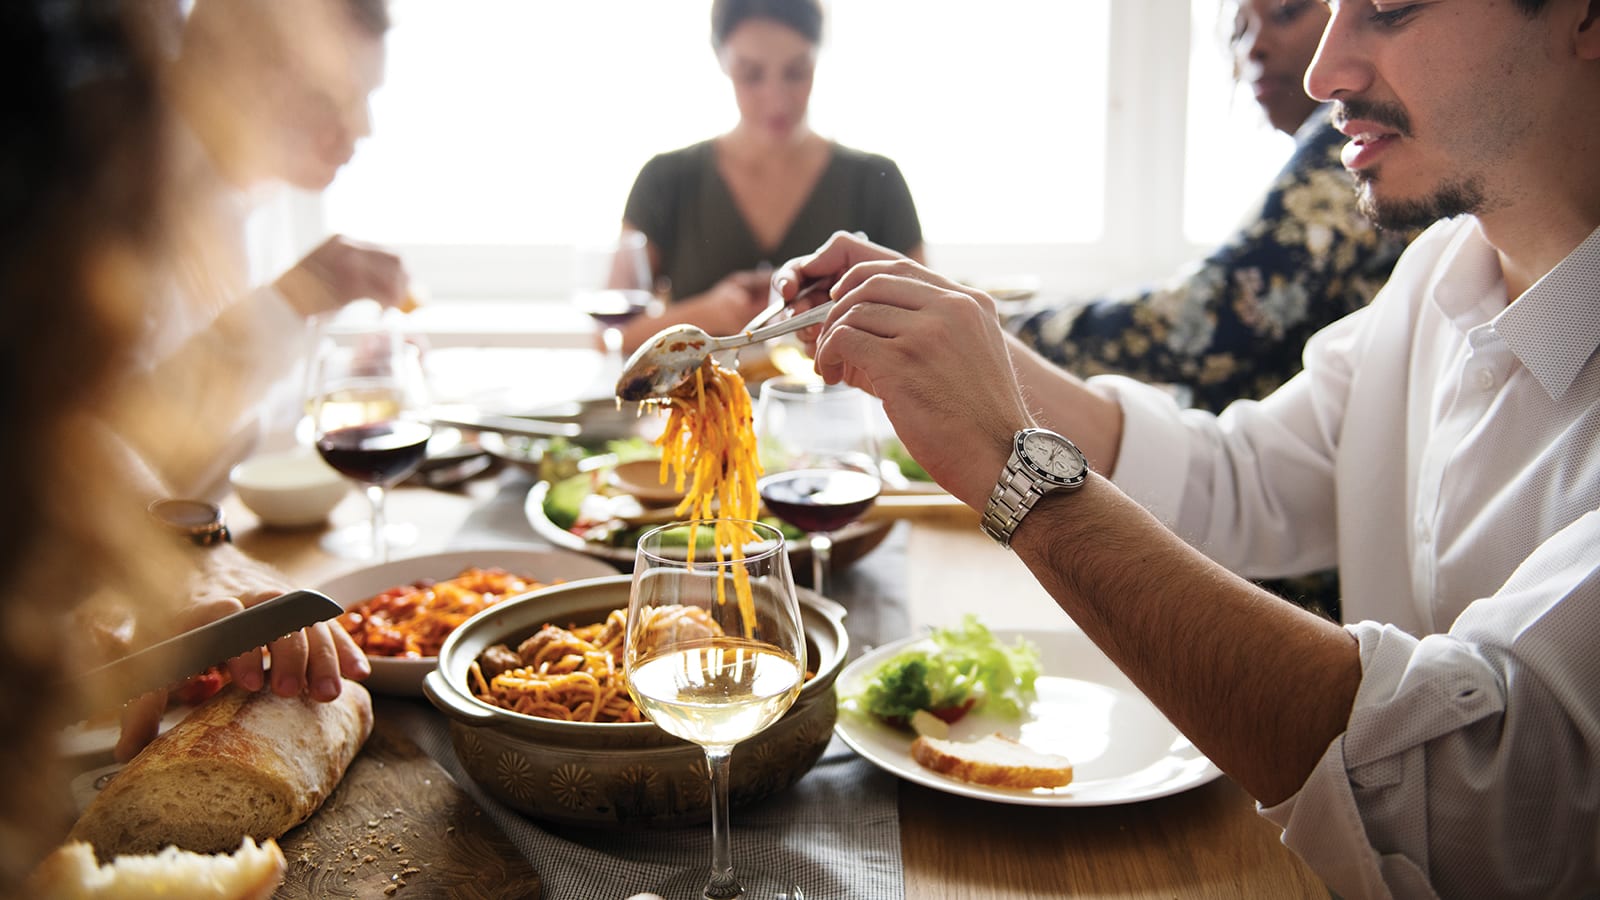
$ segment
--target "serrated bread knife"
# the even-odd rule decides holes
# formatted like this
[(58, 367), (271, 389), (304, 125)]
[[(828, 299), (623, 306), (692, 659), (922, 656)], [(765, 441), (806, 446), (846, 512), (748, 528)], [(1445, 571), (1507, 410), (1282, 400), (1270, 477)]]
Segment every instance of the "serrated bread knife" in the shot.
[(289, 592), (175, 636), (76, 676), (73, 680), (80, 703), (91, 707), (80, 710), (85, 716), (107, 711), (146, 693), (170, 687), (248, 651), (264, 645), (300, 629), (343, 613), (343, 607), (325, 595), (308, 589)]

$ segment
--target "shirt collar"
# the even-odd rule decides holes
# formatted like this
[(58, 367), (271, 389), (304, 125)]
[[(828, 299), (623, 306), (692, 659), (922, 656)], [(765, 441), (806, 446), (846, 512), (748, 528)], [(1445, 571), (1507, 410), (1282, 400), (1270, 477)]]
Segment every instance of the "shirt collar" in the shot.
[(1600, 346), (1600, 228), (1596, 229), (1573, 251), (1500, 314), (1494, 326), (1514, 354), (1556, 401), (1562, 398)]

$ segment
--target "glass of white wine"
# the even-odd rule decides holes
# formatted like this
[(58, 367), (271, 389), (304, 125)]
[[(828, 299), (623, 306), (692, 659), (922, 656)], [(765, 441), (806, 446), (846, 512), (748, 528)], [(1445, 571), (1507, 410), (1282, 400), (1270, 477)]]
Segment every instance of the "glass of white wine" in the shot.
[(629, 690), (643, 714), (666, 732), (702, 746), (709, 766), (712, 810), (712, 857), (710, 869), (690, 868), (654, 890), (668, 900), (803, 899), (799, 886), (768, 872), (734, 871), (729, 830), (729, 769), (734, 746), (773, 724), (790, 708), (804, 681), (806, 652), (797, 596), (781, 531), (754, 521), (723, 519), (673, 523), (649, 531), (639, 540), (628, 611), (624, 658)]

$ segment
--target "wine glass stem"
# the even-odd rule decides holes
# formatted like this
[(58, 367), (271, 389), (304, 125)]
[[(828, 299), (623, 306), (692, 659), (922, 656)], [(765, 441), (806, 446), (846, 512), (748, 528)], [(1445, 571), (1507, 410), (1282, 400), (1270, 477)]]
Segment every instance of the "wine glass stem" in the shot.
[(712, 808), (712, 860), (708, 883), (704, 893), (707, 900), (742, 897), (743, 890), (733, 873), (729, 824), (729, 777), (732, 746), (712, 747), (705, 748), (710, 778)]
[(371, 506), (371, 530), (372, 556), (378, 563), (386, 563), (388, 559), (388, 543), (386, 538), (385, 503), (385, 489), (380, 485), (368, 485), (365, 490)]
[(831, 552), (833, 545), (831, 535), (825, 532), (816, 532), (808, 536), (811, 551), (812, 573), (812, 589), (819, 595), (827, 596), (824, 585), (824, 579), (830, 569)]

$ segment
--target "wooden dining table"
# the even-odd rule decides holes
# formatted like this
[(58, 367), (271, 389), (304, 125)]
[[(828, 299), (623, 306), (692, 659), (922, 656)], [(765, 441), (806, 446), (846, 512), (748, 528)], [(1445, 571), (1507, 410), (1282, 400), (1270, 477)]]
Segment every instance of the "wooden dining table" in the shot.
[[(1066, 808), (1021, 806), (962, 797), (903, 781), (899, 783), (899, 820), (905, 897), (920, 900), (999, 900), (1003, 898), (1085, 897), (1150, 898), (1329, 897), (1327, 887), (1281, 842), (1278, 828), (1258, 815), (1251, 797), (1226, 775), (1174, 795), (1117, 805)], [(879, 512), (897, 518), (904, 549), (902, 572), (913, 630), (956, 623), (968, 611), (980, 610), (985, 623), (996, 628), (1074, 627), (1017, 559), (978, 532), (975, 514), (961, 506), (934, 503)], [(449, 491), (404, 487), (390, 493), (388, 519), (417, 525), (420, 534), (411, 554), (443, 550), (466, 523), (504, 488), (492, 477)], [(356, 565), (324, 553), (319, 544), (322, 529), (280, 531), (263, 527), (235, 498), (225, 504), (238, 547), (310, 585)], [(368, 515), (364, 498), (354, 491), (332, 514), (330, 527), (360, 522)]]

